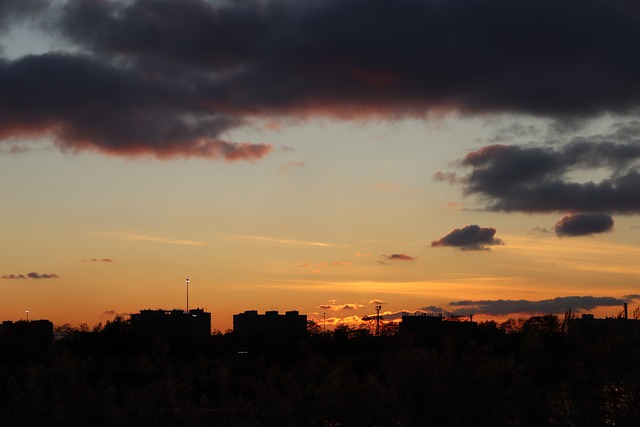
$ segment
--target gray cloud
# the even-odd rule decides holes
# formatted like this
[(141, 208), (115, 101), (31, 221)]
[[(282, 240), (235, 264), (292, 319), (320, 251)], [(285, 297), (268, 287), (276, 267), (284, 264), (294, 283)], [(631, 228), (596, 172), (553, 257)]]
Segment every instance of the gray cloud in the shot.
[(11, 25), (22, 20), (27, 19), (35, 14), (41, 13), (46, 10), (50, 3), (50, 1), (44, 0), (0, 0), (0, 34), (10, 28)]
[(577, 214), (566, 216), (556, 223), (554, 228), (557, 236), (580, 236), (606, 232), (611, 231), (614, 224), (613, 218), (611, 216), (603, 214), (596, 214), (581, 213)]
[(502, 245), (503, 241), (495, 237), (496, 229), (492, 228), (482, 228), (477, 225), (470, 225), (459, 229), (455, 229), (445, 236), (435, 241), (431, 242), (431, 246), (435, 247), (446, 246), (456, 247), (462, 250), (490, 250), (488, 246), (497, 245)]
[[(513, 212), (576, 212), (632, 214), (640, 212), (640, 128), (640, 121), (614, 125), (608, 134), (574, 138), (564, 145), (551, 145), (527, 147), (511, 145), (490, 145), (470, 153), (461, 161), (461, 166), (471, 168), (471, 172), (464, 177), (444, 178), (453, 175), (440, 172), (433, 178), (440, 181), (447, 181), (452, 184), (462, 184), (465, 195), (474, 195), (484, 202), (489, 210)], [(607, 175), (598, 182), (576, 179), (575, 176), (592, 176), (603, 173)]]

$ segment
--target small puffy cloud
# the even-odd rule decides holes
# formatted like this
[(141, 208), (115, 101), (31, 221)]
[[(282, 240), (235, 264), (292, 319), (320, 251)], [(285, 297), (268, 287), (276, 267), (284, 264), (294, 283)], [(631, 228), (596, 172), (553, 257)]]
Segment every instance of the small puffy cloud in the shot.
[(34, 279), (48, 279), (57, 278), (61, 277), (56, 274), (45, 274), (47, 273), (40, 274), (36, 272), (31, 272), (27, 274), (27, 277)]
[(614, 224), (613, 218), (611, 216), (604, 214), (580, 213), (566, 216), (556, 223), (554, 229), (557, 236), (561, 237), (568, 236), (573, 237), (601, 233), (611, 231)]
[(371, 256), (371, 252), (369, 251), (365, 253), (357, 252), (354, 255), (357, 257), (369, 257)]
[(383, 255), (387, 260), (394, 261), (412, 261), (417, 259), (415, 257), (401, 253), (397, 254), (387, 255)]
[(495, 237), (496, 229), (492, 228), (482, 228), (477, 225), (470, 225), (459, 229), (455, 229), (445, 236), (438, 240), (431, 242), (431, 246), (435, 247), (446, 246), (456, 247), (462, 250), (489, 250), (488, 246), (498, 245), (502, 245), (503, 241)]
[(379, 299), (373, 299), (368, 302), (369, 304), (373, 304), (378, 305), (386, 304), (386, 301)]
[(35, 279), (53, 279), (61, 277), (56, 274), (48, 274), (44, 273), (42, 274), (35, 272), (31, 272), (25, 275), (23, 274), (11, 274), (3, 275), (1, 279), (28, 279), (26, 278)]
[(82, 262), (95, 263), (111, 263), (116, 262), (112, 259), (108, 258), (101, 258), (103, 259), (96, 258), (92, 258), (90, 259), (83, 259)]

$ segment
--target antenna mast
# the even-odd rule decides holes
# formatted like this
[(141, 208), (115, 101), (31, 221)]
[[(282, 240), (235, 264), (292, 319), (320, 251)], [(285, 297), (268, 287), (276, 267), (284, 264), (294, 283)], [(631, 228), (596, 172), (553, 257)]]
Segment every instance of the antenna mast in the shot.
[(380, 334), (380, 314), (379, 314), (382, 307), (380, 306), (382, 305), (376, 305), (375, 309), (376, 309), (377, 314), (376, 315), (376, 336), (379, 336)]

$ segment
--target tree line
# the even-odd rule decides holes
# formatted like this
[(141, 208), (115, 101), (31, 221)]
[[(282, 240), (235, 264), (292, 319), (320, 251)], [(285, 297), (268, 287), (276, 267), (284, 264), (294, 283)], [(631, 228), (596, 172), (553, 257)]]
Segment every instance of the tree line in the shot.
[(536, 316), (526, 319), (478, 323), (472, 333), (457, 333), (455, 327), (435, 339), (401, 333), (395, 324), (384, 322), (378, 336), (367, 323), (357, 326), (340, 325), (328, 331), (311, 321), (307, 338), (248, 347), (230, 332), (216, 332), (200, 343), (159, 336), (142, 339), (132, 330), (130, 319), (122, 317), (91, 327), (57, 327), (58, 338), (47, 345), (16, 347), (15, 338), (0, 335), (0, 416), (4, 425), (19, 426), (284, 426), (567, 426), (640, 426), (640, 330), (635, 321), (583, 322), (577, 319), (561, 320), (556, 316)]

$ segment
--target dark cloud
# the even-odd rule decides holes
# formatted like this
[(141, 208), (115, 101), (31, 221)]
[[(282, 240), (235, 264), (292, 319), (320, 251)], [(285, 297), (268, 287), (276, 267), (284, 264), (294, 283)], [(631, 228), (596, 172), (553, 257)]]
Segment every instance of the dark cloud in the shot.
[(438, 240), (431, 242), (431, 246), (435, 247), (442, 246), (448, 246), (460, 248), (462, 250), (489, 250), (488, 246), (495, 245), (502, 245), (503, 243), (502, 239), (495, 238), (496, 229), (492, 228), (482, 228), (477, 225), (464, 226), (462, 229), (455, 229), (445, 236)]
[(538, 114), (591, 114), (603, 111), (627, 111), (637, 105), (639, 92), (634, 82), (640, 63), (627, 47), (640, 40), (640, 7), (624, 0), (601, 2), (530, 0), (515, 2), (454, 0), (444, 1), (326, 0), (312, 3), (287, 0), (226, 2), (215, 5), (204, 0), (111, 2), (71, 1), (64, 11), (60, 31), (71, 40), (99, 54), (154, 57), (218, 72), (226, 88), (217, 85), (217, 93), (225, 95), (243, 89), (232, 101), (235, 106), (254, 109), (300, 106), (335, 108), (340, 103), (347, 112), (354, 106), (409, 112), (447, 107), (471, 111), (517, 111)]
[(91, 150), (112, 154), (136, 156), (151, 155), (161, 158), (178, 157), (200, 157), (232, 161), (245, 159), (256, 160), (272, 151), (271, 145), (227, 142), (218, 138), (222, 132), (238, 125), (241, 119), (219, 114), (202, 105), (196, 94), (191, 93), (191, 83), (152, 77), (141, 70), (128, 67), (118, 67), (87, 56), (51, 53), (42, 55), (27, 56), (14, 61), (0, 61), (0, 92), (4, 93), (0, 100), (0, 138), (45, 134), (52, 134), (62, 150), (76, 151)]
[[(63, 37), (75, 53), (52, 53), (0, 62), (0, 139), (52, 134), (60, 148), (73, 151), (92, 150), (119, 155), (150, 155), (162, 158), (197, 156), (230, 160), (257, 160), (273, 149), (267, 144), (237, 144), (224, 138), (225, 132), (264, 119), (318, 115), (344, 119), (360, 117), (423, 117), (430, 112), (459, 111), (466, 114), (510, 112), (552, 117), (563, 123), (608, 112), (634, 113), (640, 102), (640, 58), (633, 49), (640, 41), (640, 4), (623, 0), (597, 1), (569, 0), (476, 1), (468, 0), (326, 0), (307, 2), (288, 0), (213, 2), (202, 0), (152, 0), (112, 1), (76, 0), (60, 4), (45, 28)], [(16, 13), (35, 1), (1, 0), (0, 10)], [(506, 132), (521, 134), (533, 129), (513, 128)]]
[(3, 274), (2, 279), (25, 279), (29, 278), (34, 279), (48, 279), (59, 278), (60, 276), (56, 274), (40, 274), (36, 272), (31, 272), (25, 275), (21, 274), (17, 275), (13, 274), (4, 275)]
[(577, 214), (566, 216), (556, 223), (554, 228), (557, 236), (579, 236), (607, 232), (612, 230), (614, 223), (613, 219), (611, 216), (604, 214), (598, 214), (581, 213)]
[(394, 261), (412, 261), (417, 259), (418, 258), (412, 256), (400, 253), (401, 254), (383, 255), (383, 258), (384, 256), (387, 260)]
[(31, 272), (27, 274), (27, 277), (34, 279), (48, 279), (57, 278), (61, 277), (56, 274), (40, 274), (36, 272)]
[(40, 13), (49, 6), (50, 2), (46, 0), (0, 0), (0, 35), (9, 28), (11, 24), (14, 24), (18, 21), (29, 18), (31, 16), (35, 13)]
[(450, 302), (448, 306), (451, 310), (452, 314), (466, 314), (471, 313), (476, 314), (497, 315), (495, 316), (521, 313), (535, 314), (542, 313), (552, 314), (565, 312), (570, 308), (575, 312), (588, 311), (600, 307), (612, 307), (621, 306), (625, 303), (629, 302), (637, 296), (632, 295), (619, 298), (610, 297), (578, 296), (559, 297), (552, 299), (535, 301), (527, 300), (470, 300)]
[(115, 310), (107, 310), (101, 313), (101, 317), (114, 317), (118, 315), (119, 313)]
[[(631, 214), (640, 212), (640, 122), (631, 122), (614, 125), (608, 134), (574, 138), (563, 145), (551, 145), (526, 147), (513, 145), (490, 145), (470, 153), (461, 161), (461, 165), (473, 169), (467, 176), (447, 180), (452, 184), (462, 183), (465, 195), (475, 195), (485, 202), (488, 209), (500, 211), (539, 212), (578, 212)], [(436, 180), (444, 181), (447, 174), (440, 173), (435, 176)], [(593, 177), (606, 174), (600, 181), (594, 182)]]

